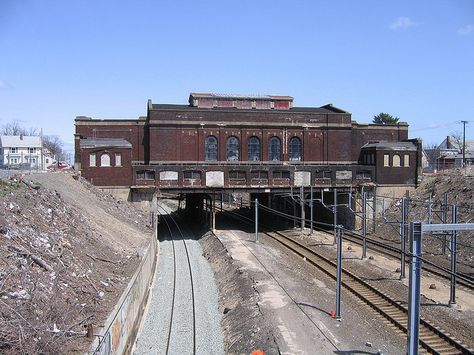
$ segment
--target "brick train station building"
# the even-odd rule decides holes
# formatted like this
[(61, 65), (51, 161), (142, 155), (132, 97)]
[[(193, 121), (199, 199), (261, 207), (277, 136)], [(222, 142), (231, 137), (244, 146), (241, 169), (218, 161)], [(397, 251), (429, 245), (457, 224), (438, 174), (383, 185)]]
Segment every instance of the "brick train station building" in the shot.
[(293, 97), (268, 95), (258, 96), (226, 95), (202, 93), (191, 93), (187, 105), (148, 103), (146, 116), (135, 119), (94, 119), (78, 115), (75, 121), (75, 167), (87, 179), (95, 185), (125, 194), (132, 200), (158, 190), (180, 193), (200, 193), (208, 191), (241, 191), (254, 193), (286, 190), (298, 186), (308, 186), (327, 191), (332, 188), (356, 189), (362, 187), (403, 192), (408, 188), (416, 186), (421, 164), (421, 144), (415, 140), (408, 140), (408, 124), (401, 123), (394, 125), (360, 124), (351, 120), (351, 113), (330, 104), (319, 107), (293, 107)]

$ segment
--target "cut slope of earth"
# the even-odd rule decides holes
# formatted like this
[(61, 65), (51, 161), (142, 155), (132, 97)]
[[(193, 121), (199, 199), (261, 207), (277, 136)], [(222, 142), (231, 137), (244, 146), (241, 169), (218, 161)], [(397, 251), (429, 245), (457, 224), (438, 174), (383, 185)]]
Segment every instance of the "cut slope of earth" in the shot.
[(135, 270), (152, 233), (147, 224), (147, 215), (129, 203), (120, 201), (90, 185), (82, 179), (66, 173), (46, 173), (0, 181), (0, 352), (4, 354), (68, 353), (85, 351), (93, 338), (86, 338), (87, 330), (92, 333), (97, 326), (101, 326), (117, 301)]
[[(423, 181), (415, 191), (410, 194), (409, 213), (409, 222), (418, 221), (427, 222), (429, 214), (428, 207), (431, 193), (432, 207), (432, 223), (442, 223), (442, 206), (446, 193), (449, 208), (446, 223), (452, 223), (452, 204), (457, 205), (457, 223), (472, 223), (474, 219), (474, 202), (473, 198), (474, 188), (474, 167), (470, 167), (465, 170), (461, 169), (454, 169), (433, 175), (425, 176)], [(461, 268), (468, 273), (474, 272), (474, 232), (458, 232), (457, 239), (457, 257)], [(438, 235), (423, 233), (423, 253), (433, 258), (443, 265), (449, 268), (446, 257), (449, 252), (448, 243), (446, 249), (446, 256), (442, 254), (444, 240), (449, 243), (450, 236)], [(399, 242), (398, 225), (384, 223), (383, 218), (378, 218), (376, 228), (376, 234), (386, 240)], [(385, 218), (390, 221), (397, 221), (401, 220), (400, 200), (394, 200), (391, 207), (386, 212)]]

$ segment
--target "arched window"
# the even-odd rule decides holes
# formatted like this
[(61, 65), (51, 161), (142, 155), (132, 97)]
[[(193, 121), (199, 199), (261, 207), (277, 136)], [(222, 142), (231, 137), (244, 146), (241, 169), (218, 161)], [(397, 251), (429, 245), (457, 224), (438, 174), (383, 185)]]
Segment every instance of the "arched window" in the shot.
[(218, 151), (217, 138), (214, 136), (209, 136), (206, 138), (205, 145), (205, 160), (208, 161), (216, 161), (218, 158)]
[(260, 139), (254, 136), (249, 138), (248, 143), (248, 160), (251, 161), (259, 161), (260, 159)]
[(238, 161), (239, 159), (239, 141), (237, 137), (233, 136), (232, 136), (227, 139), (226, 150), (226, 159), (229, 161)]
[(111, 166), (110, 161), (110, 155), (107, 153), (103, 153), (100, 159), (102, 168), (103, 167), (107, 167)]
[(289, 160), (298, 161), (302, 160), (301, 159), (301, 140), (297, 137), (293, 137), (290, 139), (289, 150)]
[(395, 167), (400, 167), (401, 165), (401, 160), (399, 155), (395, 154), (394, 156), (393, 154), (392, 161), (392, 166)]
[(280, 151), (281, 143), (279, 138), (275, 136), (274, 135), (271, 139), (270, 137), (269, 146), (269, 160), (272, 161), (279, 161), (281, 160)]

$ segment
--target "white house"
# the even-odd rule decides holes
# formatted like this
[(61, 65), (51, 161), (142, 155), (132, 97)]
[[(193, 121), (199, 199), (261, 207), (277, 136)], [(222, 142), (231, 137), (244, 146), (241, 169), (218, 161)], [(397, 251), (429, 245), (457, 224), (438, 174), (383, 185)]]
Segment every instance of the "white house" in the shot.
[(40, 169), (39, 170), (45, 169), (48, 165), (52, 163), (52, 157), (43, 154), (42, 140), (40, 136), (26, 136), (22, 135), (18, 136), (8, 136), (2, 135), (0, 138), (0, 166), (4, 168)]

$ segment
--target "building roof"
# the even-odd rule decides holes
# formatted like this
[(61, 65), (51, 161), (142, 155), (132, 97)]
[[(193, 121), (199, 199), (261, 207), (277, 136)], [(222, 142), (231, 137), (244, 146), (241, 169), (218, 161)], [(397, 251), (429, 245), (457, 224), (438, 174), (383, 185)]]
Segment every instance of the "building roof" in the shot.
[(370, 142), (364, 145), (361, 149), (373, 148), (381, 150), (397, 150), (414, 151), (418, 150), (415, 144), (411, 142), (396, 142), (382, 141), (378, 141), (376, 142)]
[[(235, 110), (239, 110), (239, 112), (245, 111), (252, 112), (256, 112), (256, 109), (240, 109), (229, 107), (200, 108), (188, 105), (172, 104), (152, 104), (151, 107), (152, 110), (205, 110), (222, 111)], [(320, 107), (293, 107), (283, 112), (306, 113), (349, 113), (330, 104)], [(267, 111), (272, 112), (277, 112), (281, 113), (281, 110), (267, 109), (259, 109), (258, 112), (263, 112)]]
[(110, 138), (85, 138), (80, 140), (80, 147), (83, 148), (94, 148), (103, 147), (130, 148), (132, 147), (131, 143), (130, 143), (124, 139)]
[(257, 95), (253, 94), (249, 95), (245, 94), (238, 94), (216, 93), (191, 93), (190, 98), (201, 98), (224, 99), (231, 99), (264, 100), (276, 100), (293, 101), (293, 97), (285, 95)]
[(12, 136), (2, 135), (0, 138), (0, 146), (5, 147), (12, 147), (25, 148), (32, 147), (41, 148), (42, 144), (41, 141), (41, 137), (37, 136)]

